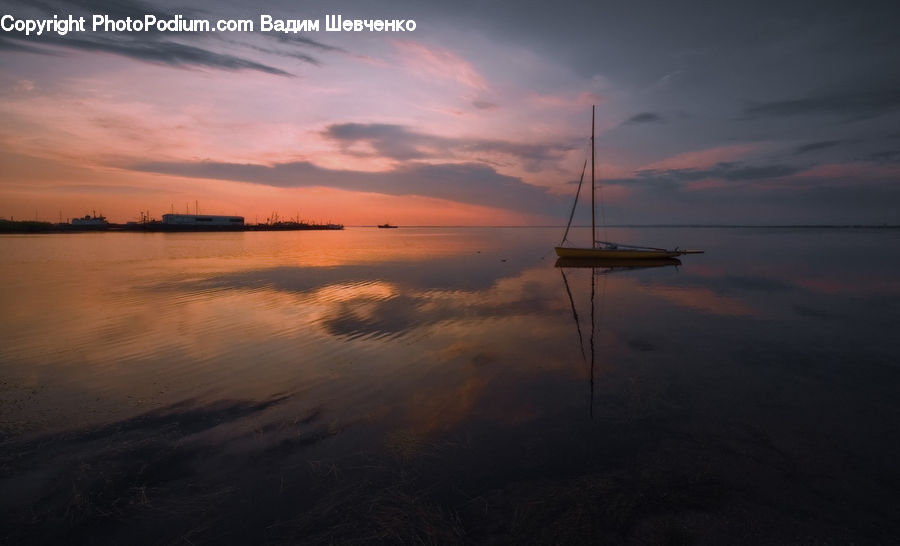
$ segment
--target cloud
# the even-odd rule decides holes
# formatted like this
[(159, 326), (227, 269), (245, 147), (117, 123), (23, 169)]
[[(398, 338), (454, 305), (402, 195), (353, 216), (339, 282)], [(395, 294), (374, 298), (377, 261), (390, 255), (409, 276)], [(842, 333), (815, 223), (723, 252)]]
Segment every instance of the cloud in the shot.
[[(263, 53), (300, 60), (319, 67), (323, 64), (319, 59), (306, 52), (304, 48), (309, 48), (328, 53), (332, 52), (347, 53), (343, 48), (329, 45), (311, 39), (293, 35), (276, 33), (260, 33), (256, 35), (275, 41), (279, 45), (298, 48), (290, 50), (277, 49), (250, 44), (244, 41), (226, 40), (227, 42)], [(222, 38), (224, 34), (220, 33), (216, 37)]]
[(360, 142), (369, 144), (377, 155), (397, 160), (419, 159), (433, 155), (426, 149), (439, 145), (443, 138), (419, 134), (401, 125), (345, 123), (330, 125), (322, 132), (323, 136), (337, 142), (347, 151), (350, 146)]
[(497, 104), (490, 102), (482, 100), (473, 100), (472, 105), (476, 108), (482, 110), (493, 110), (499, 108)]
[(157, 41), (137, 40), (118, 35), (111, 37), (101, 37), (52, 39), (53, 45), (62, 45), (68, 48), (111, 53), (143, 61), (178, 66), (201, 66), (229, 70), (252, 70), (280, 76), (291, 76), (293, 75), (281, 69), (236, 56), (218, 53), (202, 48), (170, 41)]
[(607, 101), (606, 97), (593, 92), (585, 92), (575, 93), (558, 93), (554, 94), (540, 93), (531, 93), (528, 98), (533, 104), (545, 107), (562, 108), (574, 108), (580, 110), (586, 106), (596, 105), (604, 103)]
[(803, 168), (788, 165), (776, 164), (761, 166), (753, 166), (726, 164), (720, 164), (709, 171), (708, 175), (712, 177), (720, 177), (726, 180), (735, 181), (758, 180), (766, 179), (781, 178), (802, 172)]
[(280, 187), (305, 187), (322, 186), (351, 191), (360, 191), (394, 195), (415, 195), (483, 206), (542, 214), (558, 214), (562, 203), (557, 197), (549, 195), (544, 189), (524, 183), (521, 179), (500, 174), (490, 167), (473, 163), (451, 164), (413, 164), (401, 166), (387, 172), (372, 172), (326, 169), (304, 161), (268, 165), (213, 162), (161, 162), (137, 164), (128, 167), (133, 170), (187, 177), (244, 182)]
[(825, 93), (800, 98), (751, 104), (742, 109), (742, 119), (751, 120), (766, 118), (782, 118), (815, 115), (832, 115), (858, 119), (876, 117), (900, 109), (900, 85), (885, 87), (881, 86), (874, 88), (835, 93)]
[(885, 150), (883, 151), (875, 152), (869, 155), (867, 159), (873, 161), (881, 163), (885, 163), (900, 162), (900, 150)]
[(800, 155), (805, 153), (834, 147), (847, 142), (842, 140), (829, 140), (827, 141), (821, 141), (809, 143), (798, 147), (794, 150), (793, 155)]
[(898, 200), (897, 174), (892, 164), (879, 167), (863, 163), (840, 164), (828, 169), (820, 167), (805, 168), (789, 164), (751, 164), (730, 163), (717, 165), (706, 169), (678, 169), (635, 172), (633, 177), (602, 181), (604, 185), (625, 186), (633, 190), (631, 202), (640, 205), (614, 208), (606, 207), (608, 219), (633, 223), (812, 224), (860, 224), (896, 222), (897, 214), (889, 204)]
[(629, 125), (645, 123), (662, 123), (666, 121), (661, 115), (653, 112), (642, 112), (631, 117), (622, 124), (625, 125)]
[[(279, 76), (293, 76), (288, 71), (236, 55), (216, 52), (206, 48), (166, 39), (156, 32), (89, 32), (61, 36), (51, 33), (36, 37), (26, 37), (23, 32), (12, 32), (0, 41), (0, 50), (29, 52), (47, 54), (49, 50), (32, 46), (37, 40), (42, 45), (66, 49), (109, 53), (141, 61), (180, 67), (195, 66), (229, 70), (252, 70)], [(87, 17), (88, 22), (93, 14), (104, 14), (113, 19), (142, 18), (146, 15), (154, 15), (159, 19), (173, 19), (176, 13), (165, 12), (139, 1), (108, 2), (101, 0), (88, 0), (68, 1), (64, 0), (50, 3), (31, 3), (21, 10), (31, 16), (48, 18), (61, 13)], [(176, 33), (180, 40), (195, 40), (200, 34), (188, 32)], [(314, 64), (318, 62), (308, 55), (284, 53)], [(251, 46), (250, 48), (265, 52), (273, 52)], [(192, 16), (183, 14), (186, 20)], [(310, 40), (308, 45), (316, 43)]]
[(671, 156), (645, 166), (640, 170), (661, 169), (694, 169), (707, 168), (717, 164), (737, 161), (759, 151), (760, 145), (756, 143), (750, 144), (734, 144), (690, 151)]
[[(480, 154), (498, 154), (512, 156), (522, 163), (527, 170), (538, 170), (544, 163), (561, 160), (573, 147), (566, 144), (536, 144), (487, 139), (469, 139), (444, 137), (417, 132), (401, 125), (344, 123), (330, 125), (322, 133), (325, 137), (335, 141), (348, 153), (376, 155), (396, 160), (457, 157), (471, 157)], [(351, 147), (361, 143), (367, 144), (374, 152), (354, 152)]]
[(284, 43), (307, 46), (321, 51), (347, 53), (345, 49), (339, 47), (326, 44), (305, 37), (289, 34), (264, 34), (264, 36), (269, 36), (280, 42)]
[(55, 184), (55, 185), (46, 186), (50, 189), (64, 193), (111, 194), (137, 194), (141, 195), (154, 194), (163, 194), (167, 191), (163, 189), (145, 186), (122, 185), (106, 184)]
[(435, 78), (454, 80), (468, 87), (479, 90), (485, 90), (488, 86), (485, 79), (481, 75), (469, 62), (447, 49), (427, 46), (418, 42), (395, 40), (393, 43), (401, 55), (405, 64), (415, 72)]
[(605, 180), (604, 183), (621, 185), (642, 184), (649, 184), (671, 189), (677, 189), (688, 183), (709, 179), (718, 179), (735, 182), (772, 179), (790, 176), (801, 172), (804, 168), (781, 164), (774, 164), (758, 166), (732, 162), (723, 162), (708, 168), (658, 169), (647, 169), (636, 171), (634, 177), (629, 178)]
[(54, 55), (55, 53), (49, 49), (34, 47), (22, 41), (0, 37), (0, 51), (11, 52), (20, 52), (47, 55)]
[(298, 51), (287, 51), (260, 46), (241, 41), (233, 40), (225, 40), (229, 43), (233, 44), (263, 53), (300, 60), (316, 66), (320, 66), (323, 64), (318, 59), (306, 53)]

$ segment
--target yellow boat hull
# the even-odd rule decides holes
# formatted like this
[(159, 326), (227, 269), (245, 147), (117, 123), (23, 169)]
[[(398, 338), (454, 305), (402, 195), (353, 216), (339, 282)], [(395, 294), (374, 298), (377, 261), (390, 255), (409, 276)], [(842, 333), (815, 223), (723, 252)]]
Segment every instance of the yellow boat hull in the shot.
[(686, 253), (694, 253), (690, 251), (669, 250), (633, 249), (583, 248), (565, 247), (554, 247), (558, 257), (568, 259), (590, 259), (597, 260), (601, 259), (620, 260), (649, 260), (669, 258), (673, 258)]

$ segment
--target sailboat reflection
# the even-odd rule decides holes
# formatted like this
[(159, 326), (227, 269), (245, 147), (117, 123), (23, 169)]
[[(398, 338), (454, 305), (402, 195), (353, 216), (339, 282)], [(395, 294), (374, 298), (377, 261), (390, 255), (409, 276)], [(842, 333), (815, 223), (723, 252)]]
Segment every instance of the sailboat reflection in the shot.
[(643, 259), (573, 259), (559, 258), (554, 265), (560, 270), (569, 300), (579, 339), (579, 344), (583, 360), (587, 367), (587, 357), (584, 347), (584, 338), (575, 303), (565, 271), (566, 268), (591, 269), (590, 317), (591, 329), (589, 338), (590, 348), (589, 380), (590, 388), (589, 414), (593, 420), (595, 364), (596, 360), (595, 335), (600, 317), (600, 313), (596, 312), (596, 280), (598, 276), (617, 272), (660, 267), (678, 266), (682, 264), (677, 258)]
[(602, 269), (601, 274), (607, 274), (615, 271), (641, 269), (670, 266), (677, 266), (681, 265), (681, 261), (676, 258), (642, 259), (612, 259), (608, 258), (586, 259), (558, 258), (555, 264), (556, 268), (581, 268)]

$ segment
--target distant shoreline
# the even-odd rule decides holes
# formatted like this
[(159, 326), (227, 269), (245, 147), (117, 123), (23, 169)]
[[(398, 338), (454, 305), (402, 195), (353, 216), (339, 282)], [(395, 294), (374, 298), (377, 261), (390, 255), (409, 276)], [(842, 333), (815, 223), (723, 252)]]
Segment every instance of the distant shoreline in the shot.
[[(870, 229), (899, 229), (900, 225), (852, 224), (836, 224), (832, 225), (826, 224), (811, 224), (783, 225), (779, 224), (767, 225), (749, 225), (707, 224), (612, 224), (608, 225), (597, 226), (597, 229), (604, 228), (697, 228), (701, 229), (712, 228), (745, 229), (783, 229), (787, 228), (798, 229), (847, 229), (851, 228)], [(561, 225), (403, 225), (404, 228), (529, 228), (563, 228), (567, 226)], [(355, 228), (362, 227), (377, 227), (373, 225), (363, 224), (361, 225), (348, 225), (347, 227)], [(590, 228), (590, 225), (573, 225), (572, 228)]]
[(331, 231), (344, 229), (343, 224), (310, 224), (302, 222), (280, 222), (272, 224), (245, 224), (237, 226), (214, 226), (167, 224), (160, 222), (154, 222), (119, 224), (110, 223), (102, 225), (79, 225), (34, 221), (19, 221), (0, 219), (0, 233), (14, 234), (71, 233), (100, 232), (136, 232), (140, 233), (155, 232), (233, 232), (256, 231), (298, 231), (321, 230)]
[[(105, 226), (80, 226), (37, 221), (17, 221), (0, 219), (0, 234), (18, 234), (116, 232), (144, 233), (151, 232), (211, 232), (215, 233), (228, 232), (263, 231), (333, 231), (342, 230), (346, 227), (341, 224), (311, 224), (288, 222), (273, 224), (251, 224), (234, 227), (230, 226), (188, 226), (157, 223), (131, 224), (117, 224), (111, 223)], [(735, 224), (613, 224), (597, 227), (610, 228), (675, 228), (708, 229), (712, 228), (727, 229), (900, 229), (900, 225), (868, 224), (783, 224), (761, 225)], [(565, 228), (563, 225), (406, 225), (405, 228), (465, 228), (469, 229), (486, 228)], [(346, 226), (353, 228), (376, 228), (376, 225), (361, 224)], [(590, 228), (585, 225), (575, 225), (574, 228)]]

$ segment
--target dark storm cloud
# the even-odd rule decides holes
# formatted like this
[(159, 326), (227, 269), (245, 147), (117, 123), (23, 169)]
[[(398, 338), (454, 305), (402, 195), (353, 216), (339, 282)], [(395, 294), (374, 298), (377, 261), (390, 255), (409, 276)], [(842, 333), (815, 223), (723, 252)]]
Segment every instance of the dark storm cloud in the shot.
[(129, 166), (132, 170), (188, 177), (245, 182), (281, 187), (303, 187), (322, 186), (351, 191), (362, 191), (393, 195), (413, 195), (443, 199), (457, 202), (543, 214), (557, 213), (562, 202), (542, 189), (525, 183), (518, 178), (503, 175), (488, 167), (475, 163), (430, 165), (426, 164), (405, 165), (388, 172), (362, 172), (320, 168), (308, 162), (279, 163), (272, 166), (213, 162), (157, 162)]
[(371, 146), (376, 155), (398, 160), (403, 160), (453, 156), (469, 156), (480, 153), (497, 153), (516, 157), (528, 170), (539, 170), (545, 163), (559, 161), (566, 153), (574, 148), (570, 145), (557, 143), (539, 144), (519, 143), (499, 140), (454, 138), (443, 137), (417, 132), (403, 125), (346, 123), (328, 126), (323, 132), (324, 136), (338, 142), (345, 150), (357, 143), (365, 143)]
[(794, 150), (793, 155), (801, 155), (805, 153), (831, 148), (845, 143), (847, 141), (839, 140), (829, 140), (823, 141), (812, 142), (798, 147)]
[(622, 124), (625, 125), (629, 125), (645, 123), (661, 123), (666, 120), (660, 115), (656, 113), (652, 112), (642, 112), (631, 117)]

